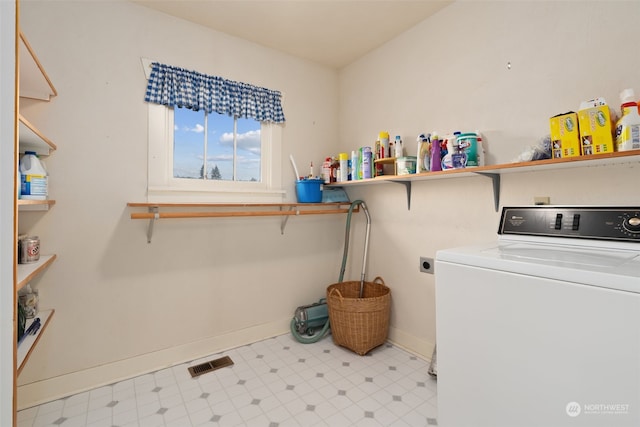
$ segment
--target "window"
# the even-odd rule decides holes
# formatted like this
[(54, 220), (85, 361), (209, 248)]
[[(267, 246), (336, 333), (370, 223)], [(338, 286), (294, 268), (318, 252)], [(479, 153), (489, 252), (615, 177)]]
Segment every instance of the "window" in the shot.
[[(145, 98), (149, 103), (148, 202), (243, 202), (281, 202), (284, 192), (281, 188), (281, 127), (277, 124), (284, 121), (278, 92), (154, 63)], [(160, 75), (154, 81), (154, 72)]]
[(240, 119), (213, 113), (197, 112), (183, 108), (172, 108), (149, 103), (149, 175), (148, 202), (172, 202), (176, 201), (191, 202), (281, 202), (284, 193), (281, 189), (281, 152), (280, 148), (281, 130), (279, 125), (258, 122), (252, 119)]
[(173, 177), (181, 179), (194, 179), (259, 182), (263, 181), (261, 173), (261, 123), (254, 119), (240, 118), (214, 113), (207, 114), (202, 111), (197, 112), (186, 108), (174, 108), (173, 169)]

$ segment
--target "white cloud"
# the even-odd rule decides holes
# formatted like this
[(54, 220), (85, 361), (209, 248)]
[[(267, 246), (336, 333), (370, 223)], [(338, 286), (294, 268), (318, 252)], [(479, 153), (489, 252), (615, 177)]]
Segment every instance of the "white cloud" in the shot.
[[(252, 152), (256, 154), (260, 153), (261, 139), (260, 130), (253, 130), (248, 132), (237, 134), (237, 140), (238, 148)], [(233, 143), (233, 133), (228, 132), (221, 134), (220, 141), (221, 144), (231, 146)]]
[[(193, 127), (183, 126), (181, 130), (184, 132), (190, 132), (199, 133), (203, 133), (204, 131), (204, 126), (200, 124), (197, 124)], [(177, 126), (175, 126), (175, 130), (178, 130)]]

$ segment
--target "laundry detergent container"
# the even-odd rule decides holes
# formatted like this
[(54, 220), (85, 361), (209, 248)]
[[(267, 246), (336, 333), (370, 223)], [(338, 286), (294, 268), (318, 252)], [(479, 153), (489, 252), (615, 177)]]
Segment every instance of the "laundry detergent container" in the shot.
[(322, 202), (322, 189), (324, 181), (321, 179), (305, 179), (296, 181), (296, 187), (297, 201), (300, 203), (318, 203)]

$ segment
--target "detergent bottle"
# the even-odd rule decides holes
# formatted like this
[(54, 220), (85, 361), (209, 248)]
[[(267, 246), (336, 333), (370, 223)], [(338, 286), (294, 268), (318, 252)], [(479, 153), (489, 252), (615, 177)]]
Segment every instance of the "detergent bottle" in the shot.
[(47, 172), (43, 164), (38, 158), (34, 151), (26, 151), (20, 161), (21, 183), (21, 193), (20, 198), (28, 200), (46, 200), (48, 196), (48, 181)]
[(416, 173), (428, 172), (430, 165), (430, 157), (429, 136), (424, 134), (420, 134), (417, 138)]
[(635, 100), (635, 95), (633, 89), (624, 89), (620, 95), (622, 103), (621, 107), (622, 113), (621, 118), (616, 122), (615, 139), (616, 151), (624, 151), (640, 149), (640, 116), (638, 112), (638, 105)]
[(438, 137), (437, 132), (433, 131), (431, 137), (431, 156), (430, 171), (442, 171), (441, 158), (441, 142)]

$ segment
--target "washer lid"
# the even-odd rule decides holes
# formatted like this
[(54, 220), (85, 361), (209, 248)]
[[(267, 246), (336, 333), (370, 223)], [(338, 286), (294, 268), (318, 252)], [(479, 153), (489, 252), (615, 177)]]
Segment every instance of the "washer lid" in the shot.
[[(481, 268), (552, 279), (631, 292), (640, 293), (640, 251), (622, 249), (589, 247), (553, 244), (513, 242), (504, 242), (500, 241), (491, 244), (449, 249), (438, 251), (436, 255), (436, 262), (447, 262)], [(436, 263), (436, 279), (438, 271)]]

